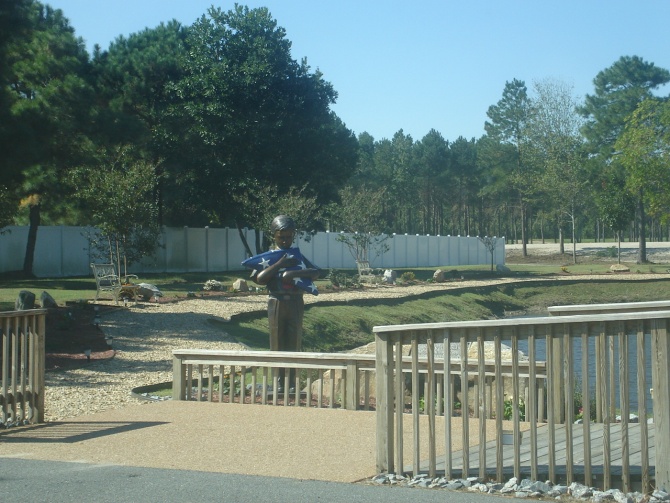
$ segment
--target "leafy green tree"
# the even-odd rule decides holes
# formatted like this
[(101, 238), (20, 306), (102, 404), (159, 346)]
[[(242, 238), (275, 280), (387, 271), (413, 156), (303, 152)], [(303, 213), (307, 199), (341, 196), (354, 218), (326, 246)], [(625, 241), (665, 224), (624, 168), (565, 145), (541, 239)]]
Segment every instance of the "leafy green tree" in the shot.
[(88, 57), (82, 40), (74, 37), (74, 32), (62, 12), (36, 2), (29, 2), (26, 6), (24, 18), (26, 29), (20, 37), (13, 38), (5, 48), (5, 73), (3, 83), (3, 96), (7, 103), (12, 126), (12, 134), (3, 138), (7, 149), (3, 154), (3, 164), (10, 166), (8, 171), (19, 174), (17, 182), (13, 186), (18, 190), (17, 199), (22, 199), (29, 211), (29, 231), (23, 269), (25, 275), (31, 276), (37, 233), (43, 214), (55, 221), (72, 210), (66, 187), (63, 183), (68, 167), (78, 159), (84, 158), (90, 150), (90, 142), (85, 132), (91, 118), (90, 114), (93, 95), (88, 80)]
[[(623, 56), (611, 66), (599, 72), (594, 80), (595, 94), (586, 96), (584, 105), (578, 109), (587, 121), (582, 130), (591, 153), (595, 154), (600, 169), (603, 173), (611, 169), (616, 169), (615, 143), (623, 131), (626, 119), (642, 101), (653, 97), (652, 91), (662, 85), (670, 82), (670, 71), (659, 68), (637, 56)], [(637, 195), (638, 209), (639, 240), (638, 263), (646, 262), (646, 225), (644, 201), (644, 194), (642, 190)], [(594, 178), (598, 179), (597, 173)]]
[(483, 219), (483, 209), (481, 205), (482, 200), (479, 196), (479, 190), (482, 182), (480, 169), (481, 165), (477, 163), (477, 149), (475, 140), (467, 140), (461, 136), (449, 145), (450, 169), (450, 174), (452, 178), (448, 183), (451, 189), (448, 197), (451, 201), (456, 202), (453, 206), (457, 225), (455, 234), (466, 235), (485, 234), (485, 225)]
[(157, 206), (154, 199), (154, 188), (156, 184), (156, 169), (152, 162), (144, 159), (131, 147), (125, 146), (99, 152), (97, 164), (72, 169), (69, 181), (75, 190), (76, 197), (89, 207), (93, 218), (92, 225), (101, 232), (90, 235), (91, 244), (99, 257), (109, 257), (112, 263), (116, 263), (118, 272), (130, 265), (152, 255), (159, 243), (160, 233), (157, 217)]
[(416, 187), (418, 199), (418, 207), (420, 218), (420, 229), (422, 233), (439, 234), (443, 232), (444, 209), (447, 203), (447, 189), (450, 185), (449, 143), (433, 128), (421, 141), (416, 143), (414, 147), (415, 153), (415, 163), (414, 180), (412, 184)]
[(371, 256), (379, 256), (389, 250), (388, 242), (389, 236), (382, 217), (383, 209), (382, 201), (388, 196), (384, 189), (371, 190), (363, 187), (355, 188), (346, 185), (340, 192), (340, 202), (330, 207), (330, 215), (334, 223), (334, 227), (340, 231), (337, 240), (343, 243), (357, 262), (370, 261)]
[[(577, 101), (572, 91), (572, 87), (563, 82), (551, 79), (535, 82), (528, 132), (530, 156), (534, 158), (533, 163), (542, 167), (540, 178), (546, 199), (555, 210), (560, 223), (564, 216), (568, 218), (571, 224), (572, 249), (573, 261), (576, 264), (576, 223), (588, 201), (588, 180), (585, 175), (583, 142), (580, 132), (582, 121), (576, 111)], [(561, 249), (563, 249), (563, 235), (560, 231)]]
[[(322, 210), (314, 196), (307, 195), (309, 192), (307, 186), (299, 188), (290, 188), (287, 193), (280, 193), (276, 186), (264, 184), (257, 181), (249, 181), (244, 192), (234, 194), (232, 199), (240, 205), (243, 219), (255, 230), (255, 244), (256, 254), (268, 250), (272, 242), (269, 226), (274, 217), (281, 214), (290, 215), (294, 220), (298, 229), (304, 233), (308, 230), (315, 230), (322, 226)], [(248, 255), (253, 255), (244, 233), (240, 229), (239, 234)], [(262, 235), (266, 238), (261, 240), (261, 232), (264, 228), (267, 232)]]
[(618, 172), (611, 170), (609, 179), (604, 178), (599, 189), (596, 193), (597, 197), (596, 202), (598, 210), (605, 225), (609, 226), (616, 233), (618, 245), (618, 263), (621, 263), (621, 237), (624, 230), (634, 218), (636, 205), (635, 197), (625, 186), (625, 179)]
[(649, 212), (652, 216), (658, 216), (664, 224), (668, 223), (670, 211), (670, 195), (668, 189), (670, 185), (670, 102), (666, 100), (652, 99), (647, 99), (640, 104), (627, 120), (624, 130), (615, 144), (615, 148), (620, 153), (619, 158), (626, 170), (627, 176), (627, 185), (630, 191), (635, 194), (642, 193)]
[(249, 179), (273, 186), (283, 195), (292, 187), (308, 186), (321, 205), (335, 197), (340, 184), (352, 174), (356, 164), (357, 140), (330, 109), (337, 96), (331, 84), (323, 80), (321, 73), (311, 71), (305, 60), (299, 63), (291, 58), (291, 43), (266, 8), (253, 9), (237, 6), (229, 12), (214, 8), (190, 27), (185, 41), (187, 57), (184, 62), (184, 77), (172, 85), (171, 94), (174, 99), (172, 112), (178, 120), (176, 134), (181, 135), (182, 144), (190, 159), (179, 176), (181, 183), (190, 187), (190, 205), (207, 208), (211, 224), (236, 224), (240, 229), (245, 223), (243, 213), (230, 195), (243, 192)]
[(159, 224), (181, 225), (188, 224), (188, 206), (180, 204), (181, 192), (177, 185), (177, 175), (180, 167), (189, 161), (183, 154), (183, 145), (178, 133), (178, 118), (171, 113), (171, 98), (167, 87), (180, 79), (183, 74), (182, 62), (186, 56), (184, 42), (186, 30), (175, 20), (125, 37), (119, 36), (105, 52), (95, 48), (92, 64), (99, 104), (98, 136), (100, 143), (108, 146), (130, 144), (142, 149), (153, 164), (161, 172), (156, 173), (157, 184), (156, 195)]
[(523, 256), (527, 256), (528, 229), (527, 231), (528, 212), (536, 185), (535, 177), (530, 163), (527, 158), (528, 134), (528, 123), (531, 111), (530, 103), (525, 82), (515, 79), (510, 82), (506, 82), (501, 100), (495, 105), (490, 106), (487, 112), (489, 119), (485, 124), (485, 129), (488, 136), (495, 141), (512, 147), (514, 155), (512, 162), (508, 167), (507, 181), (517, 200), (519, 209)]

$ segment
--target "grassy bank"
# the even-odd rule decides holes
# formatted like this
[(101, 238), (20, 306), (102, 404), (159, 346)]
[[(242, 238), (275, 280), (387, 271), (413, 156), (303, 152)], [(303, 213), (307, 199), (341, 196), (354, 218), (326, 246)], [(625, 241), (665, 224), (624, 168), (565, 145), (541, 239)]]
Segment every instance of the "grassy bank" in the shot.
[[(380, 325), (484, 319), (500, 317), (510, 314), (546, 314), (547, 306), (569, 304), (648, 301), (668, 298), (670, 279), (663, 280), (618, 281), (614, 280), (563, 281), (559, 282), (543, 280), (426, 293), (422, 295), (397, 299), (352, 300), (345, 303), (316, 304), (308, 306), (305, 313), (303, 346), (306, 351), (330, 352), (347, 350), (372, 342), (372, 327)], [(222, 324), (220, 328), (254, 349), (268, 349), (267, 333), (268, 327), (265, 313), (247, 313), (233, 318), (229, 323)]]

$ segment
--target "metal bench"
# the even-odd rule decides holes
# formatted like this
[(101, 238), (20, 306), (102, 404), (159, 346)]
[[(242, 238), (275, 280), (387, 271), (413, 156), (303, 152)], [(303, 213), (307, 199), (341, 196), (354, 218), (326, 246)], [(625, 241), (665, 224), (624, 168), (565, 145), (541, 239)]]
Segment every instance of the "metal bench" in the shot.
[(357, 261), (358, 277), (360, 282), (373, 283), (379, 283), (381, 276), (381, 270), (372, 268), (371, 269), (369, 261)]
[(113, 301), (118, 305), (119, 298), (123, 295), (137, 303), (138, 286), (130, 283), (130, 278), (138, 279), (136, 275), (128, 275), (124, 276), (124, 281), (122, 281), (113, 264), (100, 264), (90, 263), (96, 283), (96, 291), (95, 302), (97, 302), (101, 294), (111, 294)]

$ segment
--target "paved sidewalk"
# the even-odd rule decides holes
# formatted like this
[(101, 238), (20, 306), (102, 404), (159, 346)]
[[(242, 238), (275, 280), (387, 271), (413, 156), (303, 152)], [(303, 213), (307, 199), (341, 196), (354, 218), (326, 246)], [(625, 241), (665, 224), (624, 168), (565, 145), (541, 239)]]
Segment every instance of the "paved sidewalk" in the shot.
[(141, 404), (58, 422), (6, 430), (0, 433), (0, 455), (31, 459), (73, 461), (157, 468), (185, 469), (215, 472), (349, 482), (358, 481), (375, 475), (375, 412), (250, 405), (166, 401)]

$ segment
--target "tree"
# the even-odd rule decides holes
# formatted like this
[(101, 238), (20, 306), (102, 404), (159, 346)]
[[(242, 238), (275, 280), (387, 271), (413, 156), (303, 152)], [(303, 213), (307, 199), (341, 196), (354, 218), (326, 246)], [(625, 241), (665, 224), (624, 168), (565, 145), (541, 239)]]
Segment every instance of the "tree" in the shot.
[[(534, 83), (534, 96), (532, 100), (532, 112), (528, 121), (529, 150), (535, 164), (542, 167), (541, 184), (551, 207), (555, 208), (559, 223), (565, 215), (569, 218), (571, 225), (572, 250), (573, 262), (576, 263), (576, 221), (587, 200), (588, 186), (584, 168), (584, 152), (580, 130), (582, 121), (576, 111), (577, 101), (572, 92), (572, 87), (560, 81), (548, 79)], [(561, 246), (563, 250), (563, 235), (559, 224)]]
[(90, 236), (93, 248), (99, 256), (109, 256), (112, 263), (116, 263), (120, 273), (122, 263), (127, 273), (127, 267), (152, 254), (159, 244), (160, 230), (157, 218), (157, 206), (154, 199), (154, 188), (156, 184), (156, 167), (149, 161), (144, 159), (131, 147), (125, 146), (99, 152), (97, 164), (73, 169), (70, 175), (70, 182), (74, 188), (76, 196), (89, 207), (93, 218), (92, 224), (101, 232)]
[(370, 262), (372, 258), (380, 256), (389, 249), (387, 241), (389, 237), (382, 218), (383, 208), (382, 202), (387, 196), (385, 189), (372, 190), (364, 188), (353, 189), (350, 185), (340, 190), (340, 202), (331, 206), (330, 212), (335, 228), (341, 231), (336, 240), (346, 245), (356, 262)]
[(189, 28), (185, 44), (187, 57), (184, 62), (184, 76), (170, 87), (174, 103), (170, 112), (180, 120), (175, 121), (189, 159), (178, 176), (181, 183), (190, 190), (188, 204), (207, 209), (211, 223), (245, 225), (241, 210), (228, 195), (243, 192), (249, 179), (274, 186), (283, 194), (293, 187), (308, 186), (320, 204), (330, 201), (355, 168), (357, 151), (356, 139), (330, 109), (337, 96), (331, 84), (323, 80), (320, 72), (312, 72), (304, 59), (300, 64), (291, 58), (291, 43), (266, 8), (253, 9), (237, 6), (228, 12), (213, 8)]
[(130, 144), (142, 149), (147, 157), (160, 172), (156, 174), (157, 184), (155, 198), (158, 205), (158, 224), (183, 225), (188, 223), (190, 208), (181, 202), (179, 190), (175, 186), (175, 178), (180, 166), (188, 162), (188, 158), (183, 153), (183, 145), (176, 131), (178, 127), (170, 121), (178, 120), (170, 114), (171, 101), (167, 87), (180, 79), (183, 73), (182, 62), (185, 56), (184, 40), (187, 31), (175, 20), (125, 37), (119, 36), (105, 52), (95, 47), (92, 65), (98, 99), (100, 106), (97, 133), (98, 142), (107, 147)]
[(287, 193), (281, 194), (276, 186), (264, 184), (251, 180), (244, 191), (233, 195), (233, 200), (241, 206), (241, 217), (255, 230), (255, 244), (256, 254), (252, 253), (251, 249), (243, 232), (238, 228), (240, 237), (249, 256), (267, 251), (271, 243), (272, 234), (268, 232), (264, 233), (265, 240), (261, 239), (261, 230), (269, 230), (270, 221), (278, 215), (288, 215), (292, 217), (298, 229), (303, 233), (308, 229), (315, 229), (321, 226), (322, 212), (314, 196), (307, 195), (309, 191), (307, 185), (300, 188), (290, 188)]
[(53, 220), (70, 211), (70, 200), (63, 182), (69, 165), (86, 156), (90, 150), (89, 141), (85, 133), (85, 125), (89, 124), (92, 100), (92, 89), (87, 80), (88, 58), (82, 39), (76, 39), (73, 30), (62, 12), (36, 2), (29, 2), (25, 11), (26, 32), (21, 36), (11, 40), (6, 48), (6, 65), (3, 90), (8, 101), (13, 134), (5, 138), (7, 149), (2, 157), (9, 172), (20, 173), (14, 185), (17, 189), (17, 200), (22, 199), (29, 211), (29, 231), (23, 269), (24, 275), (31, 276), (38, 228), (44, 213)]
[(527, 256), (527, 244), (528, 240), (527, 231), (528, 208), (534, 191), (535, 181), (531, 166), (526, 158), (526, 149), (528, 142), (528, 131), (527, 127), (530, 113), (530, 101), (525, 83), (515, 78), (512, 82), (506, 82), (501, 100), (495, 105), (489, 107), (487, 114), (490, 120), (485, 122), (485, 130), (490, 138), (500, 143), (509, 145), (513, 148), (514, 158), (508, 169), (507, 178), (509, 184), (516, 196), (520, 213), (520, 222), (522, 238), (522, 250), (523, 256)]
[[(598, 73), (594, 80), (595, 94), (586, 96), (584, 105), (578, 109), (587, 120), (582, 130), (591, 153), (595, 156), (603, 173), (608, 165), (613, 164), (615, 170), (617, 165), (615, 143), (623, 131), (626, 119), (643, 100), (653, 97), (652, 91), (662, 85), (670, 82), (670, 71), (659, 68), (637, 56), (623, 56), (610, 67)], [(644, 196), (641, 192), (637, 194), (639, 235), (638, 263), (646, 262), (646, 226)]]
[(421, 233), (439, 234), (443, 232), (442, 227), (445, 207), (447, 202), (447, 190), (450, 186), (449, 157), (449, 144), (437, 130), (433, 129), (415, 145), (415, 163), (414, 180), (411, 184), (415, 186), (417, 191), (420, 217), (420, 229)]
[(616, 233), (618, 245), (618, 263), (620, 263), (621, 253), (621, 236), (623, 231), (635, 216), (635, 199), (632, 193), (627, 190), (625, 186), (625, 179), (616, 172), (610, 170), (610, 178), (603, 181), (599, 191), (596, 192), (597, 197), (596, 204), (604, 224), (610, 227)]
[(670, 102), (666, 100), (648, 99), (641, 103), (626, 121), (625, 128), (615, 144), (615, 148), (619, 153), (619, 160), (626, 169), (628, 190), (636, 194), (642, 194), (649, 212), (653, 216), (659, 216), (664, 224), (669, 221), (670, 201), (670, 195), (668, 189), (670, 185)]

